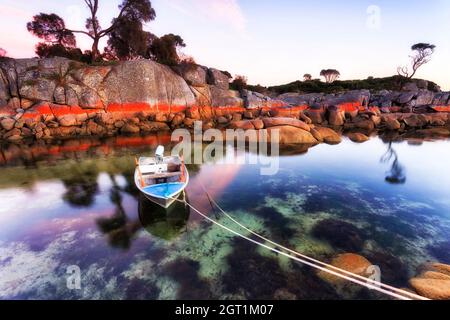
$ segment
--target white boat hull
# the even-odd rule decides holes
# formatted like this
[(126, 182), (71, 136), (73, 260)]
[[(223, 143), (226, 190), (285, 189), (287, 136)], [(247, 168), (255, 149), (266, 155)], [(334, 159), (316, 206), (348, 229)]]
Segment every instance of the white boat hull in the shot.
[[(143, 187), (141, 183), (141, 176), (139, 172), (138, 168), (136, 168), (134, 176), (135, 184), (139, 190), (147, 199), (164, 208), (167, 208), (173, 204), (179, 197), (184, 191), (189, 181), (189, 174), (183, 163), (184, 176), (186, 177), (182, 183), (182, 186), (172, 194), (168, 194), (164, 196), (158, 195), (153, 194), (145, 190), (146, 186)], [(165, 184), (160, 184), (163, 185)]]

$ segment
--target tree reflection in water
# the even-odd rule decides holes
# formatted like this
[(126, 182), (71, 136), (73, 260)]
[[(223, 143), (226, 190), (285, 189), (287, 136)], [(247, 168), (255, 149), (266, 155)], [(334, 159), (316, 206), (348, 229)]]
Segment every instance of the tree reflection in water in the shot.
[(396, 152), (392, 146), (392, 142), (389, 142), (387, 152), (382, 156), (380, 161), (384, 163), (389, 163), (392, 161), (390, 170), (386, 174), (385, 181), (392, 184), (404, 184), (406, 181), (405, 168), (398, 162), (398, 156)]
[(88, 207), (92, 205), (94, 201), (94, 198), (98, 191), (97, 172), (89, 171), (77, 174), (68, 179), (62, 179), (63, 184), (66, 188), (66, 191), (63, 196), (63, 199), (71, 205), (77, 207)]
[(130, 247), (134, 235), (141, 227), (139, 221), (129, 221), (122, 204), (122, 197), (121, 192), (127, 190), (128, 190), (128, 183), (123, 189), (118, 185), (114, 175), (110, 174), (109, 176), (112, 182), (112, 186), (110, 192), (110, 200), (115, 206), (115, 212), (111, 217), (105, 218), (99, 218), (95, 221), (101, 232), (108, 236), (108, 241), (112, 247), (127, 249)]
[[(112, 186), (110, 193), (110, 200), (115, 206), (115, 211), (112, 216), (105, 218), (98, 218), (96, 221), (99, 230), (107, 236), (109, 244), (113, 247), (126, 250), (130, 248), (135, 235), (142, 227), (152, 235), (165, 240), (171, 240), (175, 238), (186, 230), (187, 221), (189, 217), (189, 209), (181, 203), (177, 202), (167, 209), (161, 207), (148, 200), (141, 193), (136, 194), (136, 189), (130, 184), (134, 184), (134, 180), (125, 178), (127, 182), (126, 186), (122, 187), (118, 185), (114, 176), (110, 175)], [(127, 216), (122, 204), (122, 192), (128, 193), (138, 200), (139, 219), (132, 221)]]

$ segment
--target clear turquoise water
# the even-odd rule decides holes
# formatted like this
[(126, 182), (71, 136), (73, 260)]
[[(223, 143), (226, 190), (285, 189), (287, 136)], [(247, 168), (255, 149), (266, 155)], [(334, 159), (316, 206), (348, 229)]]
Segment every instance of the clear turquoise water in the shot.
[[(81, 151), (44, 152), (39, 155), (28, 146), (2, 148), (3, 163), (0, 171), (0, 299), (259, 299), (383, 299), (387, 297), (351, 286), (336, 286), (325, 281), (311, 268), (258, 248), (209, 223), (180, 203), (167, 212), (156, 207), (141, 197), (133, 184), (134, 157), (138, 154), (153, 152), (147, 147), (110, 147), (107, 142), (101, 141)], [(348, 252), (360, 254), (381, 268), (382, 281), (401, 287), (407, 286), (408, 279), (415, 275), (420, 265), (428, 261), (450, 262), (450, 141), (431, 141), (420, 144), (403, 142), (390, 144), (373, 137), (368, 143), (358, 144), (345, 140), (339, 145), (319, 145), (304, 153), (292, 149), (280, 158), (280, 171), (274, 176), (261, 176), (258, 165), (226, 164), (206, 164), (189, 167), (191, 179), (187, 191), (188, 201), (211, 217), (232, 228), (237, 228), (213, 208), (199, 183), (206, 185), (211, 197), (243, 224), (285, 245), (324, 261), (329, 261), (338, 254)], [(81, 272), (81, 289), (67, 288), (67, 267), (77, 265)]]

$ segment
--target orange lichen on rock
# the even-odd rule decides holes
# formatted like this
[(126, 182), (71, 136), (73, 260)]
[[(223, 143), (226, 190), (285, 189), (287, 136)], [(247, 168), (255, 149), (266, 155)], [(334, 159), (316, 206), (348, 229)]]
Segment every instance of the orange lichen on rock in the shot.
[(244, 107), (238, 106), (224, 106), (222, 107), (213, 107), (214, 113), (216, 117), (224, 116), (236, 113), (241, 113), (245, 112), (246, 109)]
[(450, 106), (432, 106), (434, 107), (430, 107), (434, 110), (438, 112), (450, 112)]
[(83, 109), (78, 106), (57, 105), (50, 105), (51, 112), (52, 112), (55, 117), (58, 117), (66, 115), (74, 115), (85, 114), (88, 109)]
[(359, 102), (345, 102), (347, 103), (342, 103), (337, 105), (337, 110), (347, 112), (363, 111), (366, 109), (362, 106), (361, 106)]
[(303, 111), (308, 109), (308, 105), (298, 105), (300, 106), (288, 107), (280, 107), (270, 108), (266, 110), (270, 112), (272, 116), (281, 117), (299, 117), (300, 115)]

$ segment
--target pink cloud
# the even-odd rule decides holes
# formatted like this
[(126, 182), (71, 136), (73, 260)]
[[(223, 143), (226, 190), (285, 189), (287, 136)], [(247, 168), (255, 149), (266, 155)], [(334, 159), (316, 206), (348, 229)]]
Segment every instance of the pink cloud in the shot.
[(241, 8), (237, 0), (170, 0), (172, 7), (186, 15), (195, 16), (201, 15), (211, 20), (219, 21), (229, 25), (238, 31), (244, 31), (246, 26), (246, 20)]

